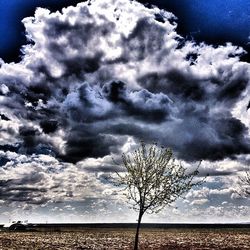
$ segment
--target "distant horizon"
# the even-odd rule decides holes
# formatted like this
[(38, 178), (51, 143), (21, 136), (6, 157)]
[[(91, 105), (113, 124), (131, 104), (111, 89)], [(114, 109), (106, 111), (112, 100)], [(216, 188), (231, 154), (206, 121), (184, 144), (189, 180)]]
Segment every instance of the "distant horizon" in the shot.
[[(246, 222), (188, 222), (184, 223), (178, 222), (166, 223), (160, 222), (156, 223), (152, 222), (143, 222), (140, 224), (146, 224), (151, 225), (149, 224), (156, 225), (211, 225), (225, 225), (230, 224), (234, 225), (241, 224), (250, 224), (250, 221)], [(109, 225), (116, 224), (121, 225), (126, 224), (137, 225), (137, 223), (135, 222), (109, 222), (85, 222), (87, 223), (81, 222), (67, 222), (63, 223), (57, 222), (49, 223), (51, 222), (29, 222), (29, 221), (26, 223), (35, 224), (39, 224), (44, 225), (48, 224), (55, 225), (53, 224), (63, 225), (67, 225), (65, 224), (72, 225), (78, 224), (81, 225), (91, 225), (89, 224), (98, 225)], [(0, 222), (0, 225), (8, 224)], [(14, 221), (10, 222), (8, 223), (14, 223), (12, 222)], [(24, 222), (22, 221), (21, 221), (22, 223)]]
[[(57, 221), (49, 221), (51, 220), (45, 221), (40, 221), (24, 219), (25, 220), (19, 219), (8, 221), (0, 221), (0, 225), (2, 225), (10, 223), (19, 221), (34, 224), (57, 224), (61, 225), (68, 224), (77, 224), (81, 225), (96, 224), (105, 225), (105, 224), (109, 225), (114, 224), (137, 224), (137, 221), (130, 221), (122, 222), (112, 221), (114, 222), (102, 221), (78, 221), (71, 222), (73, 221), (67, 221), (63, 222)], [(178, 221), (162, 222), (156, 221), (158, 222), (150, 221), (142, 221), (142, 224), (169, 225), (179, 224), (188, 225), (188, 224), (192, 225), (201, 224), (201, 225), (212, 224), (210, 225), (216, 224), (220, 225), (221, 224), (250, 224), (250, 220), (246, 221), (224, 221), (218, 222), (214, 221), (190, 221), (182, 222)]]

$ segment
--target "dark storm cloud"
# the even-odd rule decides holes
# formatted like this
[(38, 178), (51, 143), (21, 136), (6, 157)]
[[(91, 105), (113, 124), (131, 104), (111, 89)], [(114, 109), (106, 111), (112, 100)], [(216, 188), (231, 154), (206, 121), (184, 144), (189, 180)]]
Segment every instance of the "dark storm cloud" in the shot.
[(34, 86), (29, 86), (23, 94), (23, 99), (28, 102), (32, 104), (35, 108), (38, 104), (38, 101), (41, 100), (44, 102), (45, 102), (49, 99), (51, 95), (51, 91), (50, 91), (49, 87), (46, 86), (46, 84), (38, 84)]
[[(43, 197), (43, 193), (46, 193), (48, 190), (44, 188), (37, 187), (42, 178), (42, 174), (40, 173), (33, 173), (32, 175), (26, 176), (20, 179), (10, 179), (6, 181), (1, 181), (0, 184), (0, 199), (6, 200), (9, 202), (25, 202), (29, 204), (34, 204), (38, 205), (46, 203), (48, 200)], [(35, 185), (36, 187), (33, 186)]]
[(111, 150), (115, 153), (118, 153), (116, 148), (122, 145), (120, 141), (112, 136), (99, 134), (98, 131), (90, 131), (91, 128), (86, 128), (85, 130), (82, 128), (76, 128), (73, 130), (71, 130), (69, 136), (67, 137), (67, 141), (65, 151), (66, 149), (66, 155), (62, 157), (64, 160), (75, 163), (84, 158), (92, 157), (96, 158), (104, 156), (110, 154)]
[(179, 158), (191, 161), (205, 159), (214, 161), (250, 153), (249, 130), (243, 122), (231, 113), (237, 102), (244, 98), (249, 90), (249, 64), (240, 62), (239, 57), (244, 51), (230, 44), (216, 47), (184, 41), (176, 32), (175, 16), (154, 7), (149, 9), (135, 2), (118, 0), (108, 2), (95, 1), (90, 5), (83, 3), (74, 8), (65, 9), (60, 13), (51, 13), (46, 10), (38, 9), (35, 16), (24, 20), (28, 38), (33, 42), (22, 49), (24, 53), (22, 62), (18, 64), (3, 64), (0, 70), (0, 82), (6, 87), (1, 87), (2, 91), (1, 106), (19, 121), (18, 139), (20, 144), (19, 152), (29, 154), (52, 154), (62, 160), (75, 163), (85, 158), (92, 157), (96, 158), (119, 152), (129, 135), (136, 140), (143, 139), (147, 142), (158, 142), (162, 145), (172, 147)]
[(204, 88), (198, 79), (196, 79), (189, 75), (182, 72), (181, 70), (173, 69), (166, 73), (161, 74), (156, 71), (145, 75), (138, 79), (138, 81), (142, 86), (146, 86), (150, 91), (156, 92), (160, 92), (169, 93), (169, 95), (173, 95), (173, 97), (177, 96), (178, 98), (182, 98), (188, 100), (188, 99), (196, 101), (202, 100), (205, 96), (206, 93)]
[(166, 95), (160, 94), (153, 94), (146, 90), (133, 91), (129, 91), (124, 83), (120, 81), (113, 81), (106, 84), (102, 87), (97, 87), (93, 88), (88, 84), (84, 83), (74, 92), (69, 94), (66, 98), (63, 105), (63, 113), (66, 113), (72, 125), (77, 124), (69, 130), (65, 149), (67, 155), (63, 158), (73, 162), (76, 162), (83, 158), (90, 157), (102, 157), (109, 154), (110, 152), (117, 153), (117, 149), (125, 142), (124, 139), (120, 139), (111, 135), (132, 135), (139, 134), (139, 128), (134, 130), (130, 124), (125, 125), (120, 119), (134, 119), (142, 122), (146, 121), (150, 123), (159, 123), (164, 122), (168, 114), (168, 107), (170, 100)]
[(0, 114), (0, 119), (2, 120), (9, 121), (10, 120), (6, 115), (2, 114)]
[(8, 158), (0, 156), (0, 167), (5, 165), (9, 160)]
[(27, 154), (31, 155), (32, 154), (41, 154), (57, 156), (57, 151), (53, 147), (49, 141), (42, 137), (41, 132), (39, 132), (36, 128), (24, 126), (19, 128), (19, 134), (17, 138), (19, 139), (19, 144), (18, 153)]
[(58, 127), (58, 122), (54, 120), (44, 120), (40, 122), (40, 126), (43, 130), (43, 132), (47, 134), (52, 133), (56, 131)]
[(20, 147), (19, 145), (11, 145), (5, 144), (7, 145), (0, 145), (0, 150), (5, 151), (18, 152), (18, 151)]
[[(212, 117), (207, 119), (204, 115), (200, 113), (196, 113), (194, 117), (191, 119), (187, 117), (183, 123), (175, 128), (174, 132), (177, 134), (178, 131), (179, 130), (184, 131), (188, 131), (194, 129), (198, 130), (191, 136), (193, 136), (189, 141), (185, 140), (184, 141), (177, 135), (176, 138), (177, 140), (182, 141), (183, 145), (179, 145), (182, 149), (180, 157), (186, 160), (206, 159), (213, 160), (221, 160), (227, 157), (233, 157), (237, 154), (245, 154), (249, 153), (249, 141), (245, 139), (245, 134), (247, 134), (247, 128), (238, 120), (234, 118), (224, 118)], [(185, 136), (183, 132), (180, 133), (181, 135)], [(188, 150), (184, 149), (188, 148)]]
[(138, 91), (131, 92), (129, 93), (124, 82), (118, 81), (114, 81), (105, 85), (103, 88), (103, 95), (107, 97), (107, 99), (113, 103), (118, 110), (120, 109), (127, 115), (125, 116), (133, 117), (154, 123), (159, 123), (164, 121), (167, 117), (170, 106), (171, 101), (168, 96), (161, 93), (159, 94), (154, 94), (145, 89)]

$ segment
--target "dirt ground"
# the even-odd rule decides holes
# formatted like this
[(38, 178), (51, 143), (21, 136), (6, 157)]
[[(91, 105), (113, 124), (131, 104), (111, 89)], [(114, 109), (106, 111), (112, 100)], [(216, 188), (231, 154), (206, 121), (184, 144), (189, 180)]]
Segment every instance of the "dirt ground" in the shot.
[[(99, 250), (128, 250), (132, 249), (134, 234), (133, 230), (126, 229), (122, 230), (100, 229), (91, 229), (73, 232), (0, 232), (0, 250), (39, 250), (88, 250), (92, 249)], [(237, 249), (241, 250), (246, 249), (250, 249), (250, 229), (240, 229), (196, 230), (186, 229), (150, 230), (146, 229), (141, 231), (140, 244), (140, 250), (158, 250), (171, 249), (176, 250), (183, 249), (188, 250), (225, 249)]]

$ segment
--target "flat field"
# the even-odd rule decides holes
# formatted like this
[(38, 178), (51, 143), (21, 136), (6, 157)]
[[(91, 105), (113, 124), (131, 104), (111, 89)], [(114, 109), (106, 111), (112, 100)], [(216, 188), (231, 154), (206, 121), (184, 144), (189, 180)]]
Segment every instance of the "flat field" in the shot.
[[(90, 249), (101, 250), (128, 250), (132, 249), (134, 234), (134, 230), (130, 229), (85, 229), (77, 231), (57, 232), (0, 232), (0, 250), (39, 250), (84, 250)], [(224, 249), (238, 249), (242, 250), (246, 249), (250, 249), (250, 229), (163, 229), (142, 229), (140, 240), (140, 250), (161, 250), (168, 249), (177, 250), (182, 249), (189, 250)]]

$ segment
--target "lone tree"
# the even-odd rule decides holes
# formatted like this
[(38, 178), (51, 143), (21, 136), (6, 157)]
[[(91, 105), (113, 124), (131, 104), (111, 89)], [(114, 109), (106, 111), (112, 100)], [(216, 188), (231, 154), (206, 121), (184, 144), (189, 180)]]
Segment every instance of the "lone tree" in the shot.
[(150, 213), (157, 213), (167, 205), (171, 205), (175, 200), (193, 187), (202, 183), (205, 180), (194, 182), (193, 179), (198, 173), (198, 168), (200, 164), (197, 167), (192, 173), (187, 173), (185, 168), (180, 164), (176, 164), (171, 149), (161, 147), (160, 149), (156, 144), (147, 146), (142, 142), (139, 148), (130, 154), (123, 154), (122, 156), (123, 164), (126, 170), (124, 174), (117, 173), (118, 177), (116, 181), (117, 185), (124, 187), (129, 203), (133, 206), (132, 208), (139, 212), (134, 245), (134, 250), (138, 250), (139, 234), (142, 218), (145, 212)]

